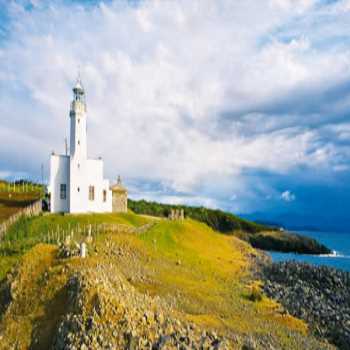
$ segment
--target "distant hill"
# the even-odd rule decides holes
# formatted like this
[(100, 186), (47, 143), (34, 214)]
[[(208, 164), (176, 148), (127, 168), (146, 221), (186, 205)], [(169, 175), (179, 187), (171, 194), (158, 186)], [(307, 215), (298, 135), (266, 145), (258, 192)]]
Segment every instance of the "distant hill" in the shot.
[(279, 231), (276, 227), (269, 226), (244, 219), (233, 214), (216, 209), (210, 209), (203, 207), (197, 207), (181, 205), (172, 205), (142, 200), (136, 201), (129, 198), (128, 205), (130, 209), (139, 214), (144, 214), (162, 217), (168, 217), (171, 209), (183, 209), (186, 217), (205, 223), (213, 229), (222, 233), (235, 236), (250, 243), (253, 247), (265, 250), (288, 252), (294, 252), (308, 254), (328, 254), (332, 251), (315, 240), (304, 236), (283, 231)]
[(297, 213), (293, 212), (277, 213), (268, 213), (256, 212), (254, 213), (242, 215), (245, 219), (265, 223), (272, 223), (290, 230), (305, 231), (317, 231), (330, 232), (334, 231), (339, 232), (350, 232), (350, 220), (347, 214), (339, 213), (327, 213), (327, 215), (318, 212), (314, 213)]

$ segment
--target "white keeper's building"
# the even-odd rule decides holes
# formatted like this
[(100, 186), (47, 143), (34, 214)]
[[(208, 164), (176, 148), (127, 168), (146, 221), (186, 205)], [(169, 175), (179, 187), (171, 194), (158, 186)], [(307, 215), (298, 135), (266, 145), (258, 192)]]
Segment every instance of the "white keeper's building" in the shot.
[(84, 89), (79, 78), (73, 90), (74, 97), (70, 107), (70, 145), (69, 154), (65, 155), (59, 155), (52, 153), (50, 161), (50, 182), (49, 187), (51, 212), (81, 213), (94, 212), (112, 212), (112, 191), (109, 185), (109, 180), (104, 179), (103, 172), (103, 161), (101, 158), (97, 159), (88, 159), (87, 154), (87, 115)]

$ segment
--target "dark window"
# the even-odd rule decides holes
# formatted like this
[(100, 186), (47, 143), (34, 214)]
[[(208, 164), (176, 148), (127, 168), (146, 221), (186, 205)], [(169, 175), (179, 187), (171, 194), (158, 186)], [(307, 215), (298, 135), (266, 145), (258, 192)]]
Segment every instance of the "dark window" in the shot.
[(80, 119), (78, 119), (78, 123), (80, 123)]
[(66, 184), (60, 184), (60, 199), (65, 200), (66, 198)]
[(78, 163), (78, 169), (80, 169), (80, 163)]
[(80, 140), (78, 140), (78, 145), (80, 145)]
[(107, 198), (107, 191), (105, 190), (103, 190), (103, 202), (106, 202)]
[(95, 190), (94, 186), (89, 186), (89, 199), (90, 201), (94, 201), (95, 197)]
[(77, 191), (80, 192), (80, 188), (78, 186)]

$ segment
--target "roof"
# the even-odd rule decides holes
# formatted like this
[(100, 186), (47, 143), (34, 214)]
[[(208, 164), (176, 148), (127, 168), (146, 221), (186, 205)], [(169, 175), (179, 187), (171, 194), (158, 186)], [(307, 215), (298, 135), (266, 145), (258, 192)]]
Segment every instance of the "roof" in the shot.
[(111, 188), (112, 192), (127, 193), (127, 190), (122, 184), (120, 176), (118, 176), (117, 181), (118, 182), (111, 186)]
[(75, 91), (82, 91), (83, 93), (84, 89), (83, 87), (80, 79), (78, 79), (73, 89)]

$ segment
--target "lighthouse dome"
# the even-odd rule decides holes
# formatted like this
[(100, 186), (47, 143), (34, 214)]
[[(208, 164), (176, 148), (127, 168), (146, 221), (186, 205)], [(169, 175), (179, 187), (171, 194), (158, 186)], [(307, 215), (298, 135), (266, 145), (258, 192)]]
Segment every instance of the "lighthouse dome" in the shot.
[(74, 87), (73, 86), (73, 91), (74, 93), (78, 92), (80, 93), (84, 93), (84, 89), (83, 87), (80, 79), (78, 79)]

